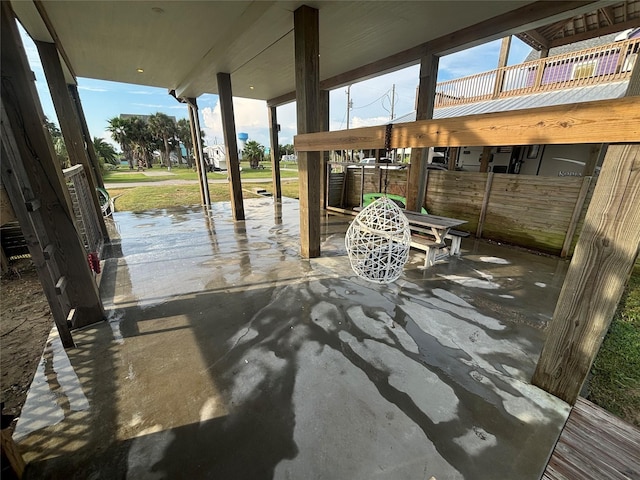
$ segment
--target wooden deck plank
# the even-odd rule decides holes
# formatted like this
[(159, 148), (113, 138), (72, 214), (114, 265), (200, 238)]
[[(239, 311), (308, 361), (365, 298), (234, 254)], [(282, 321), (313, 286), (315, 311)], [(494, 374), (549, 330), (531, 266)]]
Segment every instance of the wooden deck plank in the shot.
[(640, 480), (640, 430), (626, 423), (585, 399), (579, 398), (571, 412), (543, 475), (541, 480), (598, 480), (602, 479), (621, 480)]

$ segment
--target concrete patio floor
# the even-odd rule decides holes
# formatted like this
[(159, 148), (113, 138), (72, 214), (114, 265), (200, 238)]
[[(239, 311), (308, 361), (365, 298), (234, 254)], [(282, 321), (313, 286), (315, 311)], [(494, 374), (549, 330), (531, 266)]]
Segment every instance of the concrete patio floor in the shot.
[(197, 208), (113, 215), (120, 236), (104, 264), (100, 287), (109, 321), (74, 332), (77, 348), (64, 351), (54, 332), (49, 340), (14, 436), (29, 463), (26, 478), (130, 479), (201, 478), (230, 479), (539, 479), (568, 414), (568, 405), (529, 384), (566, 270), (567, 262), (481, 241), (465, 240), (461, 256), (422, 270), (424, 253), (414, 251), (400, 280), (384, 287), (357, 278), (351, 271), (344, 247), (344, 234), (351, 218), (329, 214), (323, 220), (322, 257), (310, 261), (299, 258), (299, 202), (286, 199), (280, 208), (270, 199), (245, 200), (247, 221), (233, 223), (228, 202), (215, 204), (207, 215)]

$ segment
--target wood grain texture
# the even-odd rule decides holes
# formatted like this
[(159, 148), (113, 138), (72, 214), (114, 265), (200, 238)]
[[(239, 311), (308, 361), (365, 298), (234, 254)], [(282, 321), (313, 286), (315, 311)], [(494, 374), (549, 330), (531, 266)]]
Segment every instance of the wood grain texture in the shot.
[[(54, 152), (50, 137), (43, 126), (44, 119), (34, 82), (9, 3), (2, 1), (1, 50), (2, 77), (3, 147), (2, 165), (10, 154), (22, 169), (21, 179), (28, 182), (31, 194), (41, 201), (40, 227), (47, 233), (48, 239), (39, 246), (41, 258), (43, 248), (51, 242), (56, 248), (56, 263), (59, 268), (59, 274), (67, 277), (69, 282), (66, 292), (72, 307), (79, 311), (79, 327), (104, 320), (104, 313), (96, 284), (87, 262), (85, 250), (74, 224), (70, 197)], [(38, 275), (42, 283), (45, 277), (44, 268), (40, 268), (44, 275)], [(57, 307), (47, 295), (52, 310)], [(16, 201), (11, 203), (17, 208)]]
[[(294, 11), (295, 76), (296, 86), (297, 126), (300, 133), (318, 132), (320, 123), (319, 97), (319, 15), (316, 9), (303, 5)], [(298, 152), (300, 215), (301, 255), (305, 258), (312, 258), (320, 256), (320, 151), (330, 149), (322, 148), (312, 152)]]
[(269, 107), (269, 122), (270, 144), (270, 150), (272, 174), (272, 181), (273, 195), (276, 200), (281, 200), (282, 198), (281, 178), (280, 171), (280, 159), (277, 116), (276, 107)]
[(240, 174), (236, 132), (230, 73), (218, 72), (217, 77), (218, 91), (226, 151), (226, 156), (228, 163), (227, 167), (229, 172), (232, 213), (234, 220), (244, 220), (245, 218)]
[(640, 241), (640, 144), (630, 145), (613, 145), (609, 147), (585, 220), (583, 228), (558, 301), (548, 333), (532, 382), (536, 385), (570, 403), (575, 401), (611, 321), (638, 252)]
[[(499, 146), (545, 144), (609, 143), (627, 143), (640, 142), (640, 96), (614, 99), (487, 114), (395, 124), (392, 131), (391, 148), (439, 146), (457, 147), (468, 146)], [(365, 148), (384, 148), (385, 126), (378, 126), (315, 134), (299, 134), (293, 139), (297, 151), (311, 151)]]
[(86, 123), (86, 119), (76, 84), (69, 84), (68, 88), (82, 132), (82, 136), (84, 140), (87, 154), (95, 176), (97, 186), (104, 188), (104, 183), (100, 166), (99, 161), (95, 152), (93, 141)]
[(38, 50), (60, 126), (64, 139), (67, 152), (72, 165), (81, 164), (84, 168), (89, 186), (94, 212), (104, 238), (108, 240), (108, 233), (97, 195), (96, 186), (96, 175), (84, 145), (85, 141), (78, 116), (78, 112), (73, 102), (65, 80), (56, 44), (36, 41)]
[(208, 205), (205, 190), (209, 186), (204, 184), (202, 174), (202, 166), (203, 162), (201, 160), (199, 147), (197, 148), (198, 143), (198, 138), (196, 134), (196, 129), (194, 117), (195, 106), (190, 102), (188, 102), (188, 114), (191, 138), (193, 148), (194, 160), (198, 177), (200, 197), (202, 205)]
[(630, 480), (640, 478), (640, 431), (597, 406), (581, 397), (579, 397), (567, 420), (566, 424), (552, 453), (542, 478), (549, 480)]
[[(425, 120), (433, 118), (434, 105), (439, 61), (438, 57), (430, 53), (426, 53), (421, 59), (416, 116), (417, 120)], [(423, 205), (426, 193), (428, 170), (428, 149), (413, 148), (411, 152), (410, 160), (411, 168), (409, 172), (406, 190), (406, 209), (412, 211), (419, 211)]]

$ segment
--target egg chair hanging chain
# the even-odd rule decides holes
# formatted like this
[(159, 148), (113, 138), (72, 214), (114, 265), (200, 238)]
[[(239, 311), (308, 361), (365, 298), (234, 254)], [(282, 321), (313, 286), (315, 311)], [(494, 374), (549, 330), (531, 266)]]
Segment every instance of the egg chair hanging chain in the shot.
[[(385, 127), (385, 146), (384, 146), (386, 153), (386, 158), (390, 159), (391, 142), (392, 124), (387, 124)], [(385, 196), (387, 195), (388, 179), (388, 174), (389, 170), (388, 165), (385, 171), (384, 186), (384, 190), (383, 192)]]

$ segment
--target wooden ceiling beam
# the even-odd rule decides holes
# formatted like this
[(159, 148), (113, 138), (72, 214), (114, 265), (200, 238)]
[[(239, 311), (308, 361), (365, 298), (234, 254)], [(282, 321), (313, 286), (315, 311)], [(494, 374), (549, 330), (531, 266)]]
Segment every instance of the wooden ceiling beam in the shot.
[(532, 29), (522, 33), (527, 36), (535, 42), (535, 43), (539, 45), (540, 49), (548, 49), (549, 40), (536, 29)]
[(601, 27), (596, 30), (591, 30), (554, 40), (549, 43), (549, 48), (553, 48), (596, 37), (619, 32), (632, 28), (636, 28), (640, 26), (640, 18), (630, 20), (605, 27)]
[[(523, 28), (530, 29), (543, 25), (548, 20), (555, 21), (559, 18), (564, 18), (591, 10), (595, 0), (586, 1), (538, 1), (433, 40), (421, 44), (371, 63), (363, 65), (338, 75), (321, 80), (319, 89), (330, 90), (361, 81), (418, 63), (427, 52), (439, 56), (450, 54), (459, 51), (516, 33)], [(295, 100), (295, 92), (290, 92), (266, 101), (268, 106), (278, 106)]]
[(615, 15), (614, 10), (612, 6), (607, 6), (600, 9), (598, 10), (600, 10), (607, 21), (609, 25), (611, 25), (615, 24)]

